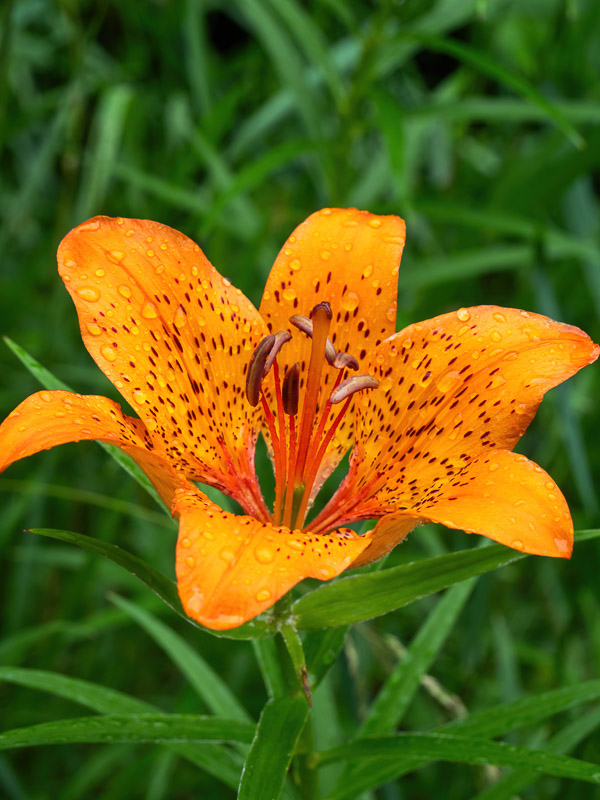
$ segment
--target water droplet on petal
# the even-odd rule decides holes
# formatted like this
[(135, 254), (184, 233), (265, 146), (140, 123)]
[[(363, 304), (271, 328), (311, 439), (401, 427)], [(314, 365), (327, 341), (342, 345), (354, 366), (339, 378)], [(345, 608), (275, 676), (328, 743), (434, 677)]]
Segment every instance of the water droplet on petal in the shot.
[(554, 537), (554, 542), (559, 552), (563, 553), (568, 552), (569, 548), (569, 543), (565, 540), (558, 537)]
[(510, 546), (514, 549), (521, 551), (524, 551), (524, 546), (523, 542), (517, 539), (511, 542)]
[(362, 276), (363, 274), (363, 278), (367, 278), (370, 277), (373, 272), (373, 268), (374, 269), (372, 264), (368, 264), (363, 271)]
[(235, 554), (230, 550), (224, 547), (219, 554), (221, 559), (222, 559), (229, 564), (233, 563), (235, 559)]
[(44, 402), (49, 402), (51, 401), (51, 397), (49, 393), (44, 391), (42, 391), (39, 396)]
[(360, 300), (359, 296), (353, 292), (348, 292), (341, 298), (341, 304), (344, 309), (348, 311), (354, 311), (358, 307)]
[(283, 298), (289, 301), (293, 301), (296, 297), (296, 292), (293, 288), (289, 287), (288, 287), (282, 291)]
[(96, 336), (101, 335), (102, 333), (102, 328), (98, 325), (94, 323), (87, 323), (86, 326), (87, 330), (91, 335)]
[(132, 396), (136, 403), (140, 404), (144, 402), (145, 402), (146, 398), (145, 394), (141, 390), (137, 389), (133, 391)]
[(271, 591), (265, 588), (257, 592), (256, 596), (256, 600), (261, 603), (267, 601), (271, 598)]
[(456, 371), (450, 371), (443, 374), (436, 379), (436, 385), (439, 391), (446, 393), (460, 382), (460, 374)]
[(506, 379), (501, 375), (499, 374), (495, 374), (491, 382), (491, 388), (497, 388), (501, 386), (506, 383)]
[(194, 558), (193, 556), (189, 556), (185, 558), (186, 563), (189, 567), (193, 567), (195, 562)]
[(147, 319), (152, 319), (157, 317), (158, 313), (154, 304), (149, 301), (144, 304), (141, 312), (142, 316)]
[(495, 462), (491, 462), (489, 465), (489, 470), (493, 472), (499, 469), (499, 464)]
[(326, 250), (322, 250), (320, 254), (321, 258), (326, 261), (330, 259), (331, 255), (330, 251)]
[(394, 307), (389, 307), (386, 312), (386, 318), (391, 322), (395, 322), (396, 320), (397, 315), (396, 308)]
[(174, 323), (177, 328), (183, 328), (187, 323), (187, 315), (185, 310), (181, 304), (175, 312)]
[(115, 250), (105, 253), (109, 260), (116, 264), (120, 264), (120, 262), (124, 259), (125, 255), (122, 251)]
[(90, 287), (81, 287), (76, 290), (78, 295), (84, 300), (88, 302), (94, 302), (98, 300), (100, 296), (99, 291), (94, 288)]
[(115, 360), (116, 356), (116, 353), (113, 347), (109, 345), (104, 345), (100, 351), (102, 355), (106, 360), (111, 362)]
[(296, 259), (292, 259), (289, 263), (290, 269), (293, 271), (299, 271), (301, 268), (301, 263), (299, 259), (295, 258)]
[(380, 219), (376, 218), (371, 218), (369, 221), (370, 228), (371, 227), (376, 229), (380, 227), (382, 223)]
[(493, 319), (500, 323), (502, 323), (506, 322), (506, 318), (505, 315), (499, 312), (495, 312), (493, 315)]
[(123, 284), (118, 287), (118, 291), (120, 295), (127, 299), (131, 297), (132, 293), (131, 288), (125, 284)]
[(103, 269), (100, 268), (95, 271), (95, 275), (98, 277), (102, 277), (106, 274), (104, 269)]
[(464, 322), (470, 319), (470, 313), (468, 309), (464, 308), (460, 308), (456, 313), (459, 320)]
[(269, 549), (265, 547), (258, 547), (255, 551), (255, 556), (258, 561), (263, 564), (270, 563), (274, 557), (274, 553)]
[(287, 541), (288, 546), (296, 550), (301, 551), (304, 549), (303, 545), (300, 541), (292, 539), (292, 540)]
[(490, 335), (490, 337), (493, 341), (497, 342), (501, 341), (502, 337), (501, 333), (497, 330), (493, 330)]

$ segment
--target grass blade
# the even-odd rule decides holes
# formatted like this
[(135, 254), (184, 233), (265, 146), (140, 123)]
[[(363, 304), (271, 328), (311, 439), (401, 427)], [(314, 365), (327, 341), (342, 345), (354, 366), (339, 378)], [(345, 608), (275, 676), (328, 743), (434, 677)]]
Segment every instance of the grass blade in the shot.
[(242, 775), (237, 800), (275, 800), (280, 796), (286, 775), (297, 741), (303, 729), (308, 711), (308, 707), (305, 697), (288, 696), (269, 700), (263, 709)]

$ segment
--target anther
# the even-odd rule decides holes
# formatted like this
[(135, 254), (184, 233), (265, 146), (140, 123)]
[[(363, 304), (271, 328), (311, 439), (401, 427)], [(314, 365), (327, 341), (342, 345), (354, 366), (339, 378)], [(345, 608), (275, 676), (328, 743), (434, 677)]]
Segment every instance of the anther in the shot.
[(337, 388), (333, 390), (330, 396), (330, 404), (336, 404), (341, 402), (360, 390), (377, 388), (380, 382), (375, 378), (367, 374), (363, 374), (350, 377), (342, 381)]
[(346, 368), (354, 370), (357, 370), (359, 366), (359, 362), (355, 357), (348, 353), (344, 353), (340, 351), (341, 352), (337, 352), (336, 356), (332, 364), (336, 369), (342, 369)]
[(276, 358), (280, 350), (284, 344), (291, 340), (292, 337), (289, 331), (279, 331), (273, 335), (275, 340), (264, 367), (263, 378), (267, 375), (271, 369)]
[(322, 309), (325, 310), (328, 319), (331, 320), (332, 318), (332, 312), (330, 304), (326, 301), (322, 301), (313, 307), (310, 313), (311, 318)]
[(299, 364), (296, 363), (287, 368), (284, 378), (282, 388), (283, 407), (286, 414), (293, 417), (297, 414), (299, 401), (299, 375), (300, 371)]
[(246, 382), (246, 396), (249, 402), (253, 407), (257, 406), (260, 399), (260, 389), (264, 374), (265, 365), (268, 357), (275, 343), (275, 337), (272, 333), (263, 338), (253, 353), (249, 363)]
[[(292, 324), (311, 338), (313, 335), (313, 323), (308, 317), (301, 315), (294, 315), (288, 319)], [(330, 339), (326, 339), (325, 358), (330, 365), (333, 365), (337, 352)], [(329, 304), (323, 303), (318, 305), (312, 310), (311, 315), (320, 305), (330, 310)]]

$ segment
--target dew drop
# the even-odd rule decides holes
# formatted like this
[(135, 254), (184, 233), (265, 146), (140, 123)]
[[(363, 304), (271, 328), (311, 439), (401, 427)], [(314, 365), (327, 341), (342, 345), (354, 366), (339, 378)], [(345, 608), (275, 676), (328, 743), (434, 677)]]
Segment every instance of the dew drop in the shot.
[(470, 319), (470, 312), (465, 308), (461, 308), (456, 312), (459, 320), (465, 322)]
[(498, 322), (502, 323), (506, 322), (506, 318), (505, 315), (499, 312), (495, 312), (493, 315), (493, 319)]
[(187, 315), (182, 305), (179, 305), (175, 313), (174, 321), (174, 325), (179, 329), (184, 327), (187, 323)]
[(106, 253), (108, 259), (114, 263), (119, 264), (123, 261), (125, 255), (122, 251), (114, 250)]
[(78, 295), (84, 300), (88, 302), (94, 302), (98, 300), (101, 294), (94, 288), (90, 287), (81, 287), (76, 290)]
[(320, 255), (323, 260), (328, 261), (331, 257), (331, 252), (327, 250), (322, 250), (324, 251), (321, 251)]
[(98, 277), (102, 277), (106, 274), (104, 269), (103, 269), (100, 268), (95, 271), (95, 275)]
[(353, 292), (348, 292), (341, 298), (341, 304), (344, 309), (348, 311), (354, 311), (358, 307), (360, 300), (359, 296)]
[(391, 322), (395, 322), (397, 317), (396, 308), (394, 307), (389, 307), (386, 312), (386, 318)]
[(102, 334), (102, 328), (98, 325), (94, 323), (86, 323), (86, 327), (88, 332), (93, 336), (97, 336)]
[(491, 388), (498, 388), (506, 383), (506, 379), (501, 375), (499, 374), (495, 374), (491, 382)]
[(282, 294), (285, 300), (289, 301), (293, 301), (296, 297), (296, 293), (294, 289), (290, 287), (287, 287), (287, 288), (283, 290)]
[(185, 560), (187, 565), (190, 567), (193, 567), (195, 562), (195, 560), (193, 556), (187, 556)]
[(132, 394), (133, 398), (136, 403), (140, 404), (145, 402), (146, 398), (145, 394), (141, 391), (141, 390), (138, 389), (134, 390)]
[(232, 564), (235, 559), (235, 554), (230, 550), (224, 547), (219, 554), (221, 559), (227, 563)]
[(274, 560), (274, 553), (269, 549), (265, 547), (258, 547), (255, 551), (255, 556), (258, 562), (263, 564), (267, 564)]
[(495, 462), (491, 462), (489, 465), (489, 470), (492, 472), (497, 471), (499, 468), (499, 464)]
[(521, 551), (524, 551), (524, 545), (522, 541), (517, 539), (511, 542), (510, 546), (514, 549)]
[(49, 402), (51, 401), (51, 397), (49, 393), (44, 391), (42, 391), (39, 396), (44, 402)]
[(446, 393), (455, 386), (460, 380), (460, 374), (456, 371), (451, 371), (443, 374), (436, 380), (436, 386), (441, 393)]
[(131, 288), (125, 284), (123, 284), (118, 287), (118, 291), (120, 295), (127, 299), (131, 297), (132, 293)]
[(300, 270), (302, 265), (301, 264), (300, 260), (296, 258), (293, 258), (289, 263), (290, 269), (293, 271), (298, 271)]
[(371, 276), (374, 268), (372, 264), (368, 264), (363, 271), (362, 276), (363, 274), (363, 278), (367, 278)]
[(519, 415), (526, 415), (528, 412), (528, 405), (523, 403), (520, 403), (515, 406), (515, 413)]
[(302, 551), (304, 548), (301, 542), (297, 540), (293, 539), (287, 542), (288, 546), (295, 550)]
[(144, 305), (141, 312), (142, 317), (149, 319), (157, 318), (158, 314), (155, 305), (148, 300)]
[(256, 596), (256, 600), (261, 603), (269, 600), (272, 596), (270, 590), (269, 590), (265, 588), (257, 592)]
[(116, 356), (116, 353), (113, 347), (109, 345), (104, 345), (100, 351), (102, 355), (106, 360), (111, 362), (115, 360)]
[(497, 342), (501, 341), (502, 337), (501, 333), (497, 330), (493, 330), (490, 335), (490, 337), (493, 341)]
[(382, 223), (380, 219), (376, 218), (370, 218), (369, 223), (370, 227), (375, 228), (375, 229), (380, 228)]

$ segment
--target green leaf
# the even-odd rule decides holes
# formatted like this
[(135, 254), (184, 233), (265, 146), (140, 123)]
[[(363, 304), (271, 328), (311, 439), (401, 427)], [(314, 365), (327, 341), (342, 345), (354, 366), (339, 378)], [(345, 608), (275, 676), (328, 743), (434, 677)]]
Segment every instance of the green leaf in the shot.
[[(100, 713), (141, 714), (159, 712), (160, 710), (151, 704), (117, 691), (86, 681), (46, 671), (11, 667), (2, 667), (0, 671), (0, 680), (51, 693), (74, 702), (79, 703)], [(182, 757), (203, 769), (231, 787), (237, 788), (242, 764), (241, 757), (236, 753), (219, 745), (204, 743), (200, 746), (196, 744), (174, 743), (167, 746)]]
[[(350, 576), (320, 587), (299, 599), (292, 607), (298, 629), (308, 630), (339, 626), (372, 618), (389, 612), (474, 576), (483, 574), (528, 556), (501, 545), (493, 545), (485, 548), (475, 548), (419, 561), (373, 573)], [(575, 539), (580, 542), (600, 536), (600, 529), (580, 531)]]
[(348, 626), (343, 626), (322, 630), (308, 632), (304, 640), (304, 647), (309, 675), (310, 686), (314, 690), (320, 683), (337, 659), (342, 648), (348, 631)]
[[(97, 443), (131, 476), (135, 479), (166, 513), (170, 516), (170, 511), (159, 496), (148, 478), (138, 465), (132, 459), (116, 446), (102, 442)], [(56, 378), (46, 369), (22, 348), (8, 337), (2, 337), (9, 348), (19, 359), (28, 370), (41, 384), (45, 388), (49, 390), (56, 390), (73, 391), (68, 385)]]
[(286, 774), (299, 737), (303, 729), (308, 711), (308, 705), (305, 697), (295, 696), (284, 696), (267, 702), (262, 712), (244, 768), (238, 794), (238, 800), (277, 800), (282, 790)]
[(257, 637), (273, 635), (275, 629), (265, 621), (257, 619), (229, 631), (215, 631), (200, 626), (185, 614), (180, 602), (175, 582), (146, 562), (116, 545), (78, 533), (47, 529), (31, 529), (30, 532), (76, 545), (87, 551), (101, 555), (129, 571), (139, 579), (171, 608), (189, 623), (210, 634), (221, 637), (237, 639), (249, 639)]
[(399, 734), (392, 736), (366, 738), (345, 744), (319, 754), (319, 765), (351, 760), (385, 756), (390, 758), (413, 756), (429, 760), (475, 764), (493, 764), (499, 766), (524, 767), (550, 775), (596, 783), (600, 783), (600, 765), (595, 764), (539, 750), (534, 750), (519, 746), (476, 739), (468, 737), (435, 733), (431, 734)]
[(358, 736), (389, 733), (397, 726), (413, 697), (426, 670), (430, 667), (445, 641), (475, 584), (474, 578), (454, 586), (442, 597), (421, 627), (407, 651), (385, 683), (372, 705), (367, 716), (358, 732)]
[(217, 741), (240, 742), (251, 742), (255, 726), (240, 721), (186, 714), (119, 714), (96, 717), (83, 717), (39, 724), (32, 726), (10, 730), (0, 734), (0, 750), (55, 744), (77, 743), (152, 742), (157, 743), (180, 742), (213, 742)]
[(338, 626), (368, 619), (387, 613), (454, 584), (524, 558), (524, 554), (499, 545), (494, 545), (481, 549), (466, 550), (383, 570), (379, 572), (352, 576), (322, 586), (298, 600), (292, 608), (299, 629), (312, 629)]
[[(434, 733), (467, 735), (474, 738), (491, 738), (502, 735), (521, 727), (535, 725), (556, 714), (583, 703), (591, 702), (600, 698), (600, 680), (595, 680), (535, 695), (509, 703), (499, 705), (471, 715), (465, 719), (454, 721), (437, 729)], [(372, 759), (367, 763), (353, 765), (347, 772), (344, 781), (340, 783), (332, 797), (336, 800), (355, 796), (354, 792), (363, 791), (399, 777), (423, 766), (426, 762), (421, 758), (401, 755), (393, 760), (383, 758), (379, 759)]]
[(252, 722), (251, 718), (224, 681), (220, 677), (198, 653), (178, 634), (142, 607), (111, 593), (110, 599), (144, 628), (147, 632), (168, 655), (186, 677), (199, 695), (214, 714), (234, 719)]
[[(579, 743), (600, 726), (600, 708), (595, 708), (587, 714), (579, 717), (556, 734), (547, 744), (545, 749), (550, 752), (563, 753), (574, 749)], [(519, 769), (504, 775), (494, 784), (478, 794), (474, 800), (511, 800), (539, 778), (539, 774), (526, 769)]]

